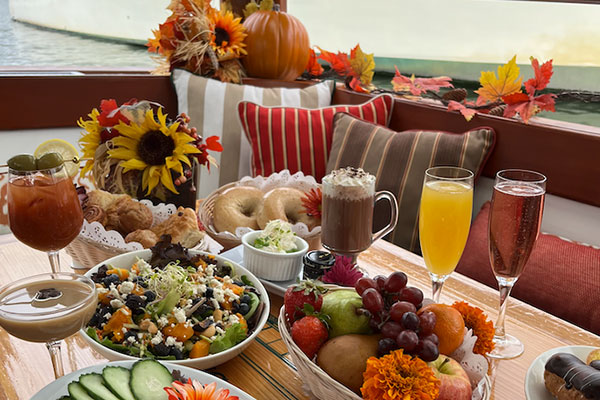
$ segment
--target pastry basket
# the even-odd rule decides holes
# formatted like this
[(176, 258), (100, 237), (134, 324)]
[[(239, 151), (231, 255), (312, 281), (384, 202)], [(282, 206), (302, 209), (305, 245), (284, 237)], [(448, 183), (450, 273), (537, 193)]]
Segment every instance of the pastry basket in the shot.
[[(300, 171), (292, 175), (286, 170), (273, 174), (266, 178), (261, 176), (253, 178), (249, 177), (245, 177), (238, 181), (227, 184), (212, 192), (201, 204), (198, 212), (200, 220), (209, 236), (211, 237), (223, 246), (226, 251), (241, 244), (241, 236), (251, 230), (250, 228), (237, 228), (236, 233), (226, 232), (217, 232), (214, 227), (213, 218), (213, 211), (216, 199), (224, 192), (230, 188), (238, 186), (250, 186), (255, 187), (265, 192), (278, 187), (293, 187), (305, 192), (311, 189), (321, 187), (312, 176), (305, 176)], [(293, 229), (296, 234), (306, 240), (309, 245), (309, 249), (319, 249), (321, 246), (321, 230), (319, 226), (309, 231), (305, 224), (298, 223), (294, 225)]]
[[(71, 256), (74, 262), (72, 268), (76, 270), (87, 270), (108, 259), (115, 256), (132, 251), (143, 249), (142, 244), (135, 242), (126, 243), (122, 235), (115, 231), (106, 231), (102, 225), (98, 222), (89, 223), (84, 219), (82, 229), (79, 234), (65, 249), (66, 253)], [(148, 199), (139, 201), (144, 204), (152, 211), (153, 217), (153, 224), (157, 224), (167, 219), (173, 214), (177, 212), (176, 206), (172, 204), (162, 204), (154, 205)], [(198, 245), (193, 248), (216, 254), (224, 248), (220, 245), (209, 236), (205, 235)]]

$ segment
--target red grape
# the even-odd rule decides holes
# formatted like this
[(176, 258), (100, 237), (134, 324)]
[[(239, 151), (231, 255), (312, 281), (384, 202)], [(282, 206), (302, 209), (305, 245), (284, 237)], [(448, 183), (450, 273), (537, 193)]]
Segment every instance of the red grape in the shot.
[(436, 334), (432, 333), (431, 334), (424, 336), (421, 337), (421, 340), (424, 341), (429, 341), (433, 343), (437, 346), (439, 346), (439, 339)]
[(433, 361), (437, 359), (439, 355), (439, 350), (437, 345), (432, 342), (428, 340), (424, 340), (419, 342), (418, 349), (418, 356), (424, 361), (429, 362)]
[(401, 324), (393, 321), (387, 321), (381, 328), (381, 333), (384, 338), (388, 338), (395, 339), (403, 330), (403, 328)]
[(400, 301), (393, 304), (390, 309), (390, 316), (393, 320), (397, 322), (401, 322), (402, 316), (407, 312), (411, 312), (416, 313), (417, 309), (412, 303), (404, 301)]
[(398, 292), (403, 289), (406, 285), (408, 279), (405, 273), (400, 271), (396, 271), (387, 277), (384, 288), (386, 292), (393, 293)]
[(377, 318), (376, 320), (372, 315), (369, 321), (369, 326), (371, 330), (375, 333), (379, 332), (380, 330), (379, 326), (380, 322)]
[(428, 311), (424, 311), (419, 315), (420, 323), (420, 331), (421, 335), (427, 335), (433, 332), (436, 322), (436, 316), (434, 312)]
[(423, 292), (419, 289), (415, 287), (405, 287), (400, 291), (399, 296), (399, 301), (407, 301), (417, 306), (421, 304), (423, 300)]
[(413, 312), (406, 312), (402, 317), (401, 322), (402, 326), (406, 329), (412, 330), (415, 331), (419, 328), (420, 321), (418, 315)]
[(378, 287), (374, 280), (368, 277), (363, 276), (357, 280), (354, 286), (357, 293), (362, 296), (363, 293), (366, 289), (371, 288), (378, 289)]
[(385, 339), (380, 339), (378, 342), (378, 347), (377, 351), (378, 357), (381, 357), (397, 349), (398, 347), (395, 340), (394, 339), (384, 338)]
[(363, 306), (369, 311), (373, 314), (376, 314), (383, 310), (384, 306), (384, 302), (382, 297), (380, 293), (376, 289), (372, 288), (367, 288), (362, 294)]
[(385, 283), (387, 278), (385, 276), (381, 275), (378, 275), (373, 278), (373, 279), (377, 285), (380, 291), (383, 291), (384, 289)]
[(404, 349), (408, 353), (409, 353), (416, 349), (419, 342), (419, 338), (415, 332), (410, 330), (403, 330), (396, 338), (396, 343), (399, 347)]

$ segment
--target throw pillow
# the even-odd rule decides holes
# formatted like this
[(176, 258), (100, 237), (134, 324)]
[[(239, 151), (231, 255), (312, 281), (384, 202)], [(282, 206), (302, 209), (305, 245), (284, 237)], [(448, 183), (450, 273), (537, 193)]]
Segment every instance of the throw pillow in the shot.
[[(513, 288), (511, 295), (534, 306), (600, 335), (600, 291), (597, 286), (600, 281), (600, 249), (591, 246), (569, 241), (553, 235), (541, 233), (538, 238), (523, 272)], [(490, 263), (488, 243), (488, 223), (490, 202), (486, 202), (472, 224), (466, 246), (456, 271), (493, 288), (497, 288), (497, 282)]]
[[(418, 231), (418, 213), (423, 182), (426, 169), (433, 166), (459, 166), (470, 170), (478, 177), (495, 143), (494, 131), (490, 128), (477, 128), (460, 134), (438, 131), (413, 130), (398, 132), (366, 122), (344, 113), (334, 116), (334, 130), (331, 154), (327, 166), (327, 172), (348, 166), (359, 167), (376, 176), (376, 190), (388, 190), (396, 196), (398, 203), (398, 222), (396, 227), (386, 238), (403, 248), (415, 252), (419, 252)], [(376, 205), (374, 217), (375, 230), (389, 222), (389, 206), (383, 202)]]
[(178, 99), (178, 111), (186, 113), (191, 119), (190, 125), (198, 128), (198, 134), (205, 138), (214, 135), (220, 136), (224, 150), (220, 153), (213, 153), (220, 168), (211, 168), (210, 172), (205, 168), (201, 168), (198, 195), (203, 198), (222, 185), (239, 179), (250, 174), (250, 147), (237, 117), (237, 106), (240, 101), (247, 100), (270, 106), (278, 105), (311, 108), (323, 107), (330, 105), (334, 85), (334, 81), (326, 81), (302, 88), (267, 88), (227, 83), (193, 74), (186, 70), (176, 69), (172, 72), (172, 79)]
[(240, 121), (252, 148), (252, 171), (254, 176), (268, 176), (273, 173), (287, 168), (292, 174), (300, 170), (306, 175), (313, 175), (319, 183), (325, 172), (331, 147), (333, 131), (332, 123), (335, 113), (344, 111), (368, 121), (388, 126), (393, 105), (393, 96), (385, 94), (376, 97), (360, 105), (339, 105), (311, 110), (304, 108), (278, 107), (264, 107), (254, 103), (245, 101), (238, 105)]

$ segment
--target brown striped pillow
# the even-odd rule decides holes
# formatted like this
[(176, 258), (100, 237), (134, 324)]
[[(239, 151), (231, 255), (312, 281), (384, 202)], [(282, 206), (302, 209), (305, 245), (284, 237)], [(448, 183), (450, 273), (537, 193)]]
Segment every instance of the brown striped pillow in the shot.
[(300, 107), (313, 109), (330, 105), (334, 85), (334, 81), (326, 81), (302, 88), (267, 88), (226, 83), (196, 75), (182, 69), (175, 69), (172, 73), (172, 79), (177, 95), (179, 113), (186, 113), (191, 119), (190, 125), (198, 128), (198, 134), (204, 137), (216, 135), (220, 137), (224, 150), (220, 153), (212, 153), (221, 168), (211, 168), (210, 172), (205, 168), (201, 168), (198, 187), (198, 195), (202, 199), (224, 184), (235, 181), (244, 176), (251, 175), (250, 165), (251, 148), (239, 122), (237, 106), (240, 101), (250, 101), (267, 106), (279, 106)]
[[(438, 131), (411, 130), (400, 132), (396, 132), (381, 126), (369, 123), (345, 113), (337, 113), (334, 118), (334, 128), (332, 148), (327, 167), (327, 172), (348, 166), (360, 167), (377, 177), (376, 189), (392, 191), (398, 200), (398, 223), (395, 230), (387, 236), (388, 240), (410, 251), (419, 251), (418, 228), (418, 213), (425, 170), (430, 167), (444, 165), (459, 166), (473, 171), (477, 177), (480, 173), (495, 143), (495, 135), (492, 128), (480, 127), (460, 134)], [(376, 227), (385, 225), (389, 219), (386, 204), (375, 208), (374, 223)]]

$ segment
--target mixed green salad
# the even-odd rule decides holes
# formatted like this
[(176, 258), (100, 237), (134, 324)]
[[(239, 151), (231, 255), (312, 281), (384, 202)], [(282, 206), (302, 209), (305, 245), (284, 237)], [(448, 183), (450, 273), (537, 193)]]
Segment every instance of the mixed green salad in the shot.
[(164, 237), (152, 249), (152, 256), (149, 262), (139, 258), (129, 270), (116, 268), (110, 265), (102, 265), (90, 278), (97, 284), (98, 302), (96, 312), (85, 328), (88, 335), (102, 345), (122, 353), (137, 357), (177, 360), (202, 357), (229, 349), (247, 338), (256, 326), (264, 306), (259, 292), (245, 276), (237, 276), (233, 266), (228, 263), (218, 263), (213, 255), (191, 255), (180, 244), (170, 244), (170, 238)]

